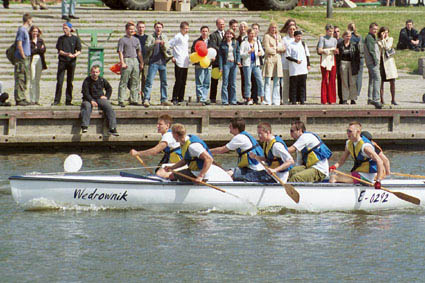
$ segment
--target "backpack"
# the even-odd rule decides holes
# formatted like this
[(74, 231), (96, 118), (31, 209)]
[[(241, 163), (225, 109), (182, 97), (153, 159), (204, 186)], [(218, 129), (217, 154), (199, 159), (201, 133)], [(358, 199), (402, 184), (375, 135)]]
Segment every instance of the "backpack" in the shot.
[(9, 60), (12, 65), (15, 65), (16, 61), (15, 55), (16, 47), (16, 40), (10, 47), (6, 49), (6, 56), (8, 60)]

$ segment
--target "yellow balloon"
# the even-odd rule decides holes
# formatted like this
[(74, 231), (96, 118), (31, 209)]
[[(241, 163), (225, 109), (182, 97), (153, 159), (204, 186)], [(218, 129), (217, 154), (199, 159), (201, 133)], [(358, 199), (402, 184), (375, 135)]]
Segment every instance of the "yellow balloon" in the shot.
[(222, 74), (219, 69), (218, 67), (214, 68), (213, 67), (211, 74), (212, 78), (216, 79), (217, 80), (221, 78)]
[(196, 52), (192, 53), (190, 56), (190, 60), (192, 63), (196, 63), (200, 62), (201, 58)]
[(206, 56), (204, 57), (202, 57), (200, 61), (200, 66), (203, 68), (208, 68), (211, 62), (209, 58)]

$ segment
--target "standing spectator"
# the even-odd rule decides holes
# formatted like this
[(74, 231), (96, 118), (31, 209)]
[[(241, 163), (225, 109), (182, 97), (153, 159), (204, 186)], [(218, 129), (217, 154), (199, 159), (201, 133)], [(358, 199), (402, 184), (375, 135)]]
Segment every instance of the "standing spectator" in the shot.
[(175, 65), (174, 72), (175, 70), (175, 84), (174, 84), (172, 100), (173, 104), (176, 105), (184, 100), (185, 89), (189, 64), (189, 52), (188, 54), (189, 46), (189, 34), (188, 36), (189, 28), (189, 24), (183, 20), (180, 25), (180, 32), (169, 43), (173, 53), (173, 57), (172, 60)]
[(381, 27), (378, 33), (378, 44), (380, 51), (381, 56), (380, 60), (380, 64), (381, 86), (380, 91), (381, 103), (384, 104), (384, 82), (390, 82), (390, 90), (392, 99), (391, 102), (392, 105), (397, 105), (395, 98), (395, 80), (398, 76), (397, 70), (394, 58), (391, 52), (393, 49), (392, 45), (393, 43), (393, 38), (389, 36), (389, 29), (386, 27)]
[[(281, 56), (286, 50), (281, 37), (278, 33), (277, 27), (276, 23), (272, 22), (269, 26), (268, 30), (264, 37), (263, 45), (265, 52), (265, 66), (263, 70), (263, 75), (265, 78), (265, 92), (264, 94), (265, 98), (263, 104), (270, 105), (280, 105), (279, 82), (279, 78), (283, 78), (282, 63)], [(270, 82), (273, 77), (273, 91), (271, 92)]]
[(160, 79), (160, 86), (161, 96), (160, 101), (162, 106), (170, 106), (173, 104), (167, 101), (168, 96), (167, 93), (168, 84), (167, 83), (167, 72), (166, 65), (169, 60), (172, 56), (168, 53), (169, 47), (168, 38), (163, 32), (163, 27), (164, 27), (162, 22), (156, 22), (154, 25), (154, 31), (153, 35), (149, 35), (146, 43), (147, 55), (146, 61), (148, 62), (149, 66), (144, 93), (145, 94), (144, 101), (144, 106), (149, 108), (150, 104), (150, 94), (152, 89), (153, 81), (157, 71), (159, 71)]
[(81, 112), (82, 126), (81, 124), (82, 133), (86, 133), (88, 131), (88, 127), (90, 123), (90, 118), (93, 108), (97, 107), (102, 110), (105, 114), (107, 118), (109, 126), (109, 134), (116, 136), (119, 135), (116, 129), (116, 116), (114, 111), (109, 101), (112, 93), (112, 88), (106, 79), (100, 76), (100, 67), (97, 65), (92, 65), (90, 72), (90, 76), (86, 77), (83, 83), (82, 88), (82, 95), (83, 93), (81, 108)]
[(63, 29), (64, 35), (60, 36), (57, 41), (56, 48), (58, 51), (59, 58), (57, 75), (57, 81), (54, 101), (52, 105), (58, 105), (61, 99), (63, 82), (64, 81), (65, 71), (67, 72), (66, 103), (66, 105), (72, 105), (72, 98), (73, 84), (74, 74), (76, 66), (76, 59), (81, 53), (81, 42), (79, 37), (73, 36), (71, 32), (73, 31), (71, 22), (63, 23)]
[(233, 19), (229, 21), (229, 29), (231, 29), (235, 35), (237, 33), (239, 25), (237, 20), (235, 19)]
[(357, 99), (356, 77), (358, 73), (360, 61), (360, 54), (359, 49), (357, 44), (351, 41), (351, 32), (346, 30), (343, 34), (343, 41), (338, 43), (337, 48), (338, 46), (337, 64), (340, 68), (341, 82), (341, 96), (342, 104), (348, 104), (348, 100), (351, 100), (351, 104), (355, 104), (355, 100)]
[(19, 28), (16, 37), (16, 41), (15, 62), (14, 74), (15, 84), (14, 93), (16, 105), (21, 106), (26, 106), (31, 104), (26, 100), (27, 85), (30, 74), (30, 58), (31, 54), (30, 39), (28, 30), (32, 24), (32, 16), (26, 12), (23, 16), (23, 25)]
[(31, 42), (30, 41), (31, 47), (31, 53), (30, 76), (30, 100), (31, 104), (40, 105), (39, 101), (40, 95), (40, 82), (41, 74), (42, 70), (48, 69), (45, 60), (45, 56), (46, 48), (43, 40), (41, 37), (42, 31), (36, 26), (32, 26), (29, 31)]
[[(354, 23), (350, 23), (347, 28), (351, 33), (351, 42), (352, 42), (358, 45), (358, 46), (360, 57), (359, 69), (356, 80), (357, 96), (357, 97), (360, 95), (362, 86), (362, 81), (364, 62), (364, 44), (363, 39), (359, 33), (357, 31), (356, 27)], [(351, 101), (352, 103), (353, 105), (353, 101)], [(355, 105), (355, 100), (354, 103)]]
[[(341, 78), (339, 61), (337, 59), (336, 62), (336, 69), (337, 87), (337, 92), (339, 100), (339, 104), (343, 104), (342, 91)], [(341, 36), (340, 30), (338, 26), (334, 26), (334, 33), (333, 35), (336, 40), (337, 38), (337, 45), (341, 42), (343, 42), (343, 38)]]
[[(251, 86), (252, 84), (251, 91), (251, 97), (253, 101), (254, 104), (258, 104), (258, 98), (260, 93), (257, 92), (258, 88), (255, 76), (251, 76)], [(255, 31), (255, 33), (256, 38), (255, 39), (258, 45), (262, 47), (262, 42), (263, 38), (260, 34), (260, 25), (257, 23), (251, 24), (251, 28)], [(264, 64), (264, 55), (259, 57), (260, 65), (260, 69), (261, 71)], [(264, 87), (261, 92), (262, 96), (260, 94), (261, 100), (262, 100), (264, 96)]]
[(418, 33), (416, 29), (414, 29), (413, 25), (413, 21), (410, 19), (406, 21), (406, 27), (402, 29), (401, 30), (399, 36), (399, 41), (397, 45), (397, 49), (408, 49), (418, 51), (420, 51), (421, 42), (420, 42)]
[[(138, 21), (136, 25), (137, 32), (134, 36), (139, 40), (142, 54), (142, 56), (145, 60), (146, 56), (146, 48), (145, 46), (148, 35), (145, 34), (145, 30), (146, 26), (144, 21)], [(144, 99), (144, 93), (143, 93), (146, 81), (147, 71), (148, 66), (147, 65), (148, 62), (144, 62), (144, 66), (140, 71), (140, 91), (139, 93), (142, 99), (142, 102)]]
[[(283, 104), (288, 104), (289, 96), (289, 87), (290, 83), (289, 74), (289, 64), (287, 60), (286, 55), (282, 57), (283, 80), (281, 95)], [(294, 32), (295, 32), (297, 28), (294, 20), (290, 19), (288, 19), (285, 23), (283, 27), (280, 32), (284, 34), (286, 34), (282, 39), (285, 46), (286, 47), (290, 45), (294, 40)]]
[(306, 81), (308, 72), (310, 69), (310, 62), (309, 58), (310, 54), (307, 46), (302, 40), (302, 31), (294, 31), (294, 41), (290, 43), (287, 47), (286, 54), (286, 59), (288, 60), (290, 80), (290, 101), (292, 104), (296, 104), (296, 102), (300, 102), (300, 104), (304, 104), (306, 100)]
[[(240, 23), (239, 28), (239, 35), (237, 38), (240, 48), (242, 43), (242, 42), (246, 40), (247, 38), (247, 34), (248, 24), (244, 21)], [(241, 90), (242, 96), (244, 96), (246, 92), (245, 91), (245, 82), (244, 69), (245, 68), (241, 67), (238, 69), (240, 70), (241, 80)], [(241, 61), (241, 66), (243, 65)], [(245, 103), (240, 103), (243, 104)]]
[[(224, 37), (225, 30), (225, 24), (224, 19), (220, 18), (216, 19), (216, 24), (217, 30), (212, 33), (209, 37), (209, 42), (212, 48), (215, 48), (217, 52), (217, 56), (216, 60), (214, 60), (212, 64), (212, 68), (220, 67), (219, 66), (219, 62), (218, 58), (219, 50), (220, 45)], [(216, 103), (217, 89), (218, 83), (218, 79), (211, 78), (211, 80), (210, 99), (211, 103)]]
[(220, 70), (222, 73), (222, 92), (221, 96), (223, 105), (237, 105), (236, 94), (236, 80), (237, 66), (240, 66), (240, 49), (238, 41), (235, 38), (233, 31), (229, 29), (225, 34), (225, 38), (222, 42), (219, 49), (219, 55), (218, 53)]
[[(203, 104), (203, 106), (211, 104), (207, 100), (211, 76), (211, 72), (210, 68), (202, 68), (199, 63), (195, 63), (195, 73), (196, 89), (197, 101)], [(208, 48), (210, 47), (209, 34), (209, 26), (202, 26), (200, 30), (201, 36), (193, 42), (191, 49), (191, 53), (195, 52), (195, 47), (197, 42), (201, 40), (205, 42)]]
[(260, 60), (261, 56), (264, 56), (264, 51), (262, 47), (259, 43), (256, 38), (256, 32), (252, 29), (247, 30), (248, 36), (247, 40), (244, 40), (241, 45), (240, 50), (242, 61), (245, 86), (243, 95), (245, 100), (245, 104), (252, 105), (253, 101), (251, 97), (251, 79), (253, 76), (256, 83), (257, 90), (256, 92), (260, 97), (264, 97), (263, 90), (263, 85), (262, 80)]
[(47, 10), (47, 6), (45, 4), (45, 0), (31, 0), (31, 5), (33, 10), (37, 10), (39, 6), (40, 10)]
[(330, 24), (325, 25), (326, 35), (319, 38), (317, 49), (318, 52), (321, 56), (320, 61), (320, 65), (322, 77), (321, 88), (321, 104), (332, 104), (336, 103), (336, 65), (335, 54), (337, 54), (337, 40), (333, 36), (334, 27)]
[(117, 51), (118, 53), (121, 66), (121, 74), (118, 93), (118, 102), (121, 107), (125, 107), (126, 91), (129, 82), (130, 80), (130, 105), (140, 105), (139, 100), (139, 86), (140, 72), (144, 67), (144, 62), (141, 50), (140, 41), (132, 35), (135, 33), (135, 26), (133, 22), (128, 22), (125, 27), (126, 28), (126, 32), (125, 36), (119, 39)]
[(369, 26), (369, 32), (365, 39), (365, 44), (364, 49), (366, 65), (368, 69), (369, 76), (368, 95), (368, 104), (374, 105), (376, 109), (381, 109), (382, 105), (379, 101), (379, 92), (381, 80), (380, 71), (380, 59), (381, 55), (377, 41), (376, 36), (378, 29), (378, 24), (372, 22)]
[(0, 81), (0, 106), (11, 106), (11, 103), (6, 101), (8, 100), (7, 99), (9, 98), (9, 94), (5, 92), (3, 92), (3, 82)]
[(71, 19), (79, 19), (79, 17), (75, 16), (75, 9), (77, 0), (62, 0), (61, 4), (62, 18), (64, 20), (68, 21)]
[(9, 9), (9, 0), (3, 0), (3, 6), (5, 9)]

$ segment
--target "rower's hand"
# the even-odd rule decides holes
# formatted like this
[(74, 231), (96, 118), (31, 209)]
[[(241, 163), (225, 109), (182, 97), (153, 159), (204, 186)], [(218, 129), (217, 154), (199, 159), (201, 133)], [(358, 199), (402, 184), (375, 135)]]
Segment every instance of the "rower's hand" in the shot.
[(252, 152), (249, 152), (249, 157), (255, 159), (256, 159), (257, 155)]
[(277, 172), (278, 171), (274, 168), (267, 168), (268, 171), (272, 174), (276, 174)]
[(379, 189), (377, 190), (381, 189), (381, 183), (378, 179), (374, 184), (375, 189)]
[(133, 149), (131, 149), (130, 154), (130, 155), (135, 157), (136, 156), (138, 155), (138, 151), (137, 151)]
[(200, 183), (204, 182), (203, 181), (203, 176), (198, 176), (197, 178), (196, 176), (195, 182)]
[(166, 172), (169, 172), (173, 170), (171, 166), (165, 166), (164, 169)]
[(329, 167), (329, 171), (332, 172), (337, 169), (335, 165), (333, 165)]

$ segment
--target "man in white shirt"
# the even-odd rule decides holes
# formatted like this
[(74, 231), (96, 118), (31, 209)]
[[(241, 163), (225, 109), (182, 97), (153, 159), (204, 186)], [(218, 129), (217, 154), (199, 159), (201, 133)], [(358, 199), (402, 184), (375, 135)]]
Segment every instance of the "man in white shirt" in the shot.
[(252, 152), (258, 156), (264, 157), (263, 151), (257, 142), (250, 134), (245, 131), (245, 121), (241, 118), (233, 118), (229, 125), (229, 131), (234, 136), (230, 142), (223, 146), (211, 149), (212, 154), (223, 154), (233, 150), (235, 150), (239, 155), (237, 167), (228, 171), (228, 174), (233, 177), (233, 180), (238, 181), (258, 181), (258, 177), (255, 172), (264, 170), (264, 167), (254, 158), (250, 157), (249, 153)]
[(176, 34), (174, 38), (170, 40), (169, 44), (173, 54), (172, 62), (175, 64), (175, 82), (174, 86), (173, 91), (172, 101), (174, 105), (184, 101), (184, 96), (187, 77), (188, 68), (189, 64), (189, 36), (188, 34), (189, 30), (189, 26), (188, 22), (183, 21), (180, 25), (180, 33)]
[(292, 123), (290, 132), (291, 136), (296, 142), (287, 149), (290, 154), (297, 152), (297, 158), (296, 162), (297, 166), (290, 170), (289, 175), (289, 182), (319, 182), (324, 180), (329, 174), (329, 168), (328, 159), (332, 156), (332, 152), (328, 148), (317, 135), (311, 132), (307, 132), (304, 123), (300, 121), (297, 121)]
[[(139, 156), (143, 157), (148, 156), (153, 156), (159, 154), (160, 152), (164, 152), (164, 155), (159, 164), (160, 167), (162, 164), (171, 163), (176, 163), (182, 159), (180, 143), (175, 140), (170, 129), (173, 121), (169, 115), (165, 114), (158, 117), (157, 130), (162, 136), (160, 142), (155, 146), (149, 149), (141, 151), (136, 151), (135, 149), (131, 149), (130, 154), (133, 156)], [(157, 175), (164, 178), (169, 178), (171, 174), (170, 172), (166, 172), (163, 168), (159, 168), (156, 172)]]

